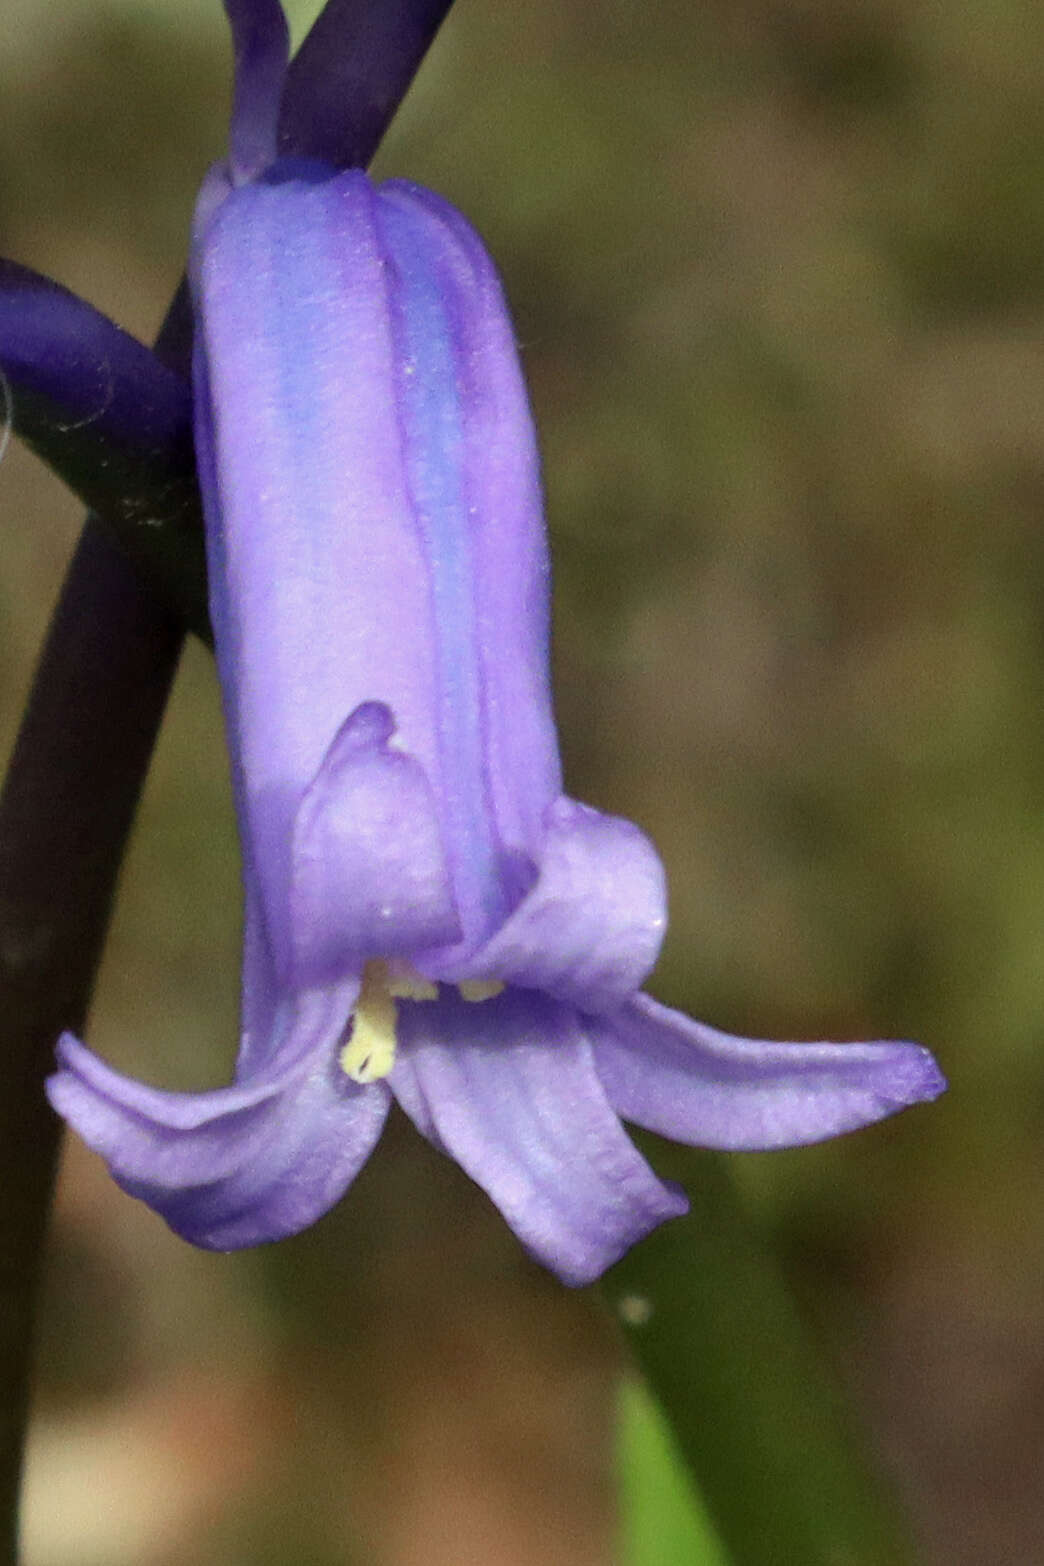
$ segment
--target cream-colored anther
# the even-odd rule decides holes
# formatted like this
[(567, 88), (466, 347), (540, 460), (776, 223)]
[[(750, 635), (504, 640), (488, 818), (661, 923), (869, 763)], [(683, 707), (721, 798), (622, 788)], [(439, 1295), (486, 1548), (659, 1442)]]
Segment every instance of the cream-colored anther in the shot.
[(407, 963), (372, 960), (364, 965), (361, 988), (351, 1024), (351, 1031), (339, 1057), (341, 1069), (355, 1082), (365, 1085), (388, 1075), (394, 1064), (397, 1044), (396, 1031), (398, 1018), (396, 1000), (430, 1001), (438, 998), (438, 985), (417, 974)]
[(388, 992), (393, 998), (417, 1001), (431, 1001), (438, 999), (438, 988), (437, 984), (424, 978), (406, 963), (389, 962), (381, 965), (385, 968)]
[(459, 982), (458, 989), (463, 1000), (470, 1003), (480, 1003), (493, 998), (503, 992), (505, 986), (502, 981), (494, 980), (467, 980)]
[[(394, 1064), (397, 1045), (396, 1031), (398, 1019), (396, 1000), (427, 1002), (438, 999), (438, 984), (424, 978), (404, 962), (372, 960), (364, 965), (361, 986), (348, 1036), (339, 1056), (340, 1069), (354, 1082), (365, 1085), (387, 1076)], [(459, 991), (465, 1001), (478, 1003), (494, 997), (503, 991), (504, 985), (499, 981), (475, 980), (460, 982)]]
[(396, 1048), (396, 1005), (388, 985), (385, 964), (378, 962), (369, 962), (364, 967), (361, 987), (351, 1025), (351, 1033), (339, 1057), (341, 1068), (350, 1079), (361, 1084), (367, 1084), (387, 1075), (394, 1064)]

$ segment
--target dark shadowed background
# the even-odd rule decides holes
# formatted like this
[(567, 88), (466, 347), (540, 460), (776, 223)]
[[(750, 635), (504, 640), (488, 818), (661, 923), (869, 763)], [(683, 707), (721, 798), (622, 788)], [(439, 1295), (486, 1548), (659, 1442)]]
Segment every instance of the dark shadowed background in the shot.
[[(556, 570), (556, 693), (570, 791), (635, 819), (655, 838), (669, 871), (673, 922), (653, 988), (660, 997), (735, 1031), (790, 1037), (904, 1035), (930, 1043), (953, 1081), (947, 1100), (822, 1149), (733, 1160), (733, 1170), (849, 1395), (857, 1422), (912, 1513), (925, 1566), (1044, 1565), (1044, 462), (1044, 9), (1026, 0), (526, 0), (459, 0), (378, 164), (437, 187), (473, 218), (503, 269), (540, 424)], [(483, 1196), (398, 1121), (343, 1206), (301, 1240), (227, 1259), (193, 1252), (118, 1190), (78, 1143), (67, 1148), (50, 1260), (30, 1473), (27, 1566), (605, 1566), (612, 1556), (612, 1415), (619, 1344), (597, 1297), (566, 1292), (525, 1259)], [(6, 0), (0, 22), (0, 252), (53, 275), (149, 339), (182, 265), (194, 187), (222, 146), (229, 67), (219, 0)], [(237, 856), (212, 663), (190, 646), (158, 750), (104, 968), (90, 1039), (117, 1064), (169, 1086), (225, 1081), (234, 1056), (238, 977)], [(78, 506), (14, 445), (0, 466), (0, 746), (9, 747), (43, 628), (79, 523)]]

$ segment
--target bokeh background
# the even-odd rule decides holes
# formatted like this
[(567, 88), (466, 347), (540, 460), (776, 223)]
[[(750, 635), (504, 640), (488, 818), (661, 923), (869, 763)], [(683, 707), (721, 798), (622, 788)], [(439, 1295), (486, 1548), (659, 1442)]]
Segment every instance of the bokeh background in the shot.
[[(1044, 9), (1027, 0), (526, 0), (459, 0), (378, 162), (438, 188), (473, 217), (503, 268), (540, 424), (556, 570), (556, 692), (570, 791), (642, 823), (669, 867), (673, 920), (654, 992), (733, 1031), (788, 1037), (910, 1035), (932, 1045), (953, 1082), (944, 1102), (822, 1149), (732, 1160), (734, 1175), (850, 1401), (854, 1426), (910, 1513), (925, 1566), (1044, 1563), (1044, 413)], [(306, 1237), (232, 1258), (195, 1254), (117, 1189), (78, 1144), (67, 1147), (48, 1271), (29, 1486), (27, 1566), (344, 1566), (605, 1566), (615, 1552), (613, 1410), (622, 1346), (598, 1297), (565, 1292), (525, 1259), (480, 1193), (397, 1122), (345, 1204)], [(0, 251), (57, 277), (144, 338), (152, 336), (180, 269), (195, 185), (222, 145), (229, 63), (218, 0), (6, 0), (0, 20)], [(212, 668), (189, 647), (141, 811), (94, 1013), (91, 1041), (119, 1065), (173, 1087), (224, 1081), (234, 1054), (239, 922), (236, 848)], [(0, 745), (6, 753), (80, 515), (75, 503), (14, 445), (0, 465)]]

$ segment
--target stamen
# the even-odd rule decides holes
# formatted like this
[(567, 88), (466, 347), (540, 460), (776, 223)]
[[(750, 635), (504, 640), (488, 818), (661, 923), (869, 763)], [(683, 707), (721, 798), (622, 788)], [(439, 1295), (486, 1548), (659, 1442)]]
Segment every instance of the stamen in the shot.
[(387, 1075), (393, 1067), (396, 1050), (396, 1032), (397, 1010), (389, 986), (385, 963), (369, 962), (364, 967), (362, 983), (351, 1026), (351, 1034), (340, 1055), (340, 1067), (353, 1081), (365, 1085)]
[(504, 991), (505, 986), (502, 981), (492, 980), (465, 980), (458, 983), (458, 989), (463, 1000), (471, 1003), (480, 1003), (495, 997)]
[[(364, 965), (361, 986), (348, 1036), (339, 1056), (340, 1069), (354, 1082), (365, 1085), (387, 1076), (394, 1065), (397, 1046), (397, 1000), (428, 1002), (438, 999), (438, 985), (420, 975), (407, 962), (372, 960)], [(481, 1003), (501, 993), (506, 986), (498, 980), (465, 980), (458, 985), (460, 995), (466, 1002)]]
[(389, 962), (385, 965), (389, 995), (397, 999), (405, 999), (419, 1002), (438, 1000), (438, 985), (424, 978), (406, 963)]
[(407, 963), (372, 960), (363, 969), (362, 983), (351, 1025), (351, 1031), (339, 1057), (341, 1069), (355, 1082), (365, 1085), (388, 1075), (394, 1064), (396, 1052), (397, 1000), (430, 1001), (438, 998), (438, 986), (415, 972)]

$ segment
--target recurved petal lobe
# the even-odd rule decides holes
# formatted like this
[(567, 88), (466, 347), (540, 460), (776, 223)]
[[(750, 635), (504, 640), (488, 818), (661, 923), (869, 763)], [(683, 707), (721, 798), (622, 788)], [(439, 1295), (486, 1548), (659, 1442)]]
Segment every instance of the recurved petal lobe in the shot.
[(915, 1103), (935, 1099), (947, 1086), (930, 1052), (916, 1044), (890, 1041), (875, 1043), (793, 1043), (752, 1040), (725, 1034), (641, 995), (596, 1024), (594, 1054), (598, 1072), (610, 1102), (622, 1117), (681, 1143), (730, 1150), (762, 1150), (811, 1143), (873, 1123)]
[(656, 1177), (626, 1135), (602, 1088), (582, 1022), (575, 1010), (538, 994), (512, 988), (481, 1005), (470, 1004), (443, 988), (437, 1005), (403, 1004), (400, 1028), (400, 1054), (389, 1081), (397, 1099), (421, 1131), (487, 1191), (528, 1251), (570, 1285), (589, 1283), (636, 1241), (661, 1222), (688, 1210), (684, 1195)]
[(350, 1003), (335, 990), (311, 996), (305, 1003), (303, 1047), (281, 1069), (223, 1089), (193, 1094), (163, 1092), (120, 1075), (68, 1034), (58, 1048), (59, 1071), (46, 1084), (50, 1102), (106, 1160), (114, 1178), (129, 1193), (147, 1202), (177, 1233), (202, 1248), (228, 1250), (274, 1240), (296, 1232), (316, 1221), (338, 1200), (368, 1156), (380, 1134), (391, 1098), (384, 1083), (358, 1088), (337, 1067), (337, 1043), (346, 1025)]
[(453, 977), (502, 979), (574, 1004), (588, 1013), (608, 1012), (634, 993), (654, 966), (667, 925), (665, 877), (653, 846), (634, 824), (563, 797), (549, 807), (533, 883), (504, 923), (480, 949), (461, 958)]

